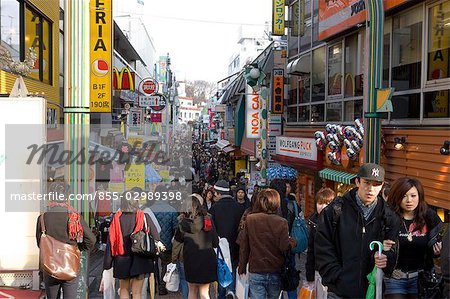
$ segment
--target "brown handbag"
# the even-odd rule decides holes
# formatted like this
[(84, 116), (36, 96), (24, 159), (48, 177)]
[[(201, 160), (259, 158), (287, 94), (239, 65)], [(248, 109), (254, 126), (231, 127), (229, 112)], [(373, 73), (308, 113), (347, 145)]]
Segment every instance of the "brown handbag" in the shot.
[(78, 276), (80, 265), (80, 251), (76, 245), (71, 245), (60, 241), (47, 234), (46, 233), (46, 229), (44, 221), (44, 214), (40, 215), (41, 235), (39, 246), (40, 248), (40, 265), (41, 269), (56, 279), (64, 281), (72, 280)]

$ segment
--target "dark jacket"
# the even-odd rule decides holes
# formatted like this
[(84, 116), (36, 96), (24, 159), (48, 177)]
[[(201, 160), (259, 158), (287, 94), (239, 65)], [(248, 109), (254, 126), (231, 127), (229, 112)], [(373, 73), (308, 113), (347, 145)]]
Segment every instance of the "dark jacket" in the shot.
[[(136, 213), (132, 212), (123, 212), (120, 218), (120, 225), (122, 233), (124, 251), (124, 255), (112, 257), (110, 239), (108, 236), (104, 259), (104, 269), (109, 269), (114, 266), (113, 275), (115, 278), (124, 279), (133, 277), (139, 275), (153, 273), (154, 271), (154, 260), (152, 259), (133, 254), (131, 250), (131, 240), (130, 235), (134, 230), (136, 222)], [(147, 223), (150, 228), (151, 234), (155, 242), (160, 240), (159, 234), (149, 215), (144, 213)]]
[(151, 206), (150, 208), (154, 214), (158, 222), (161, 227), (160, 237), (161, 241), (165, 246), (168, 251), (172, 250), (172, 240), (175, 231), (178, 225), (177, 213), (175, 209), (167, 203), (162, 201), (158, 201), (158, 202)]
[(306, 273), (306, 277), (307, 281), (311, 281), (310, 282), (315, 280), (315, 270), (317, 270), (315, 264), (314, 247), (314, 243), (316, 232), (318, 219), (318, 215), (315, 211), (308, 220), (309, 230), (308, 248), (305, 266)]
[(212, 206), (210, 210), (213, 222), (216, 228), (218, 236), (225, 238), (228, 240), (230, 247), (230, 253), (232, 261), (236, 261), (239, 257), (239, 248), (236, 242), (237, 237), (238, 233), (239, 225), (241, 218), (244, 212), (243, 206), (237, 202), (234, 198), (228, 195), (223, 195), (221, 199)]
[(295, 245), (295, 241), (289, 238), (288, 225), (287, 221), (278, 215), (274, 214), (258, 213), (248, 214), (243, 230), (240, 232), (239, 239), (240, 250), (239, 261), (239, 273), (244, 273), (247, 263), (249, 264), (249, 272), (254, 273), (279, 273), (284, 265), (284, 257), (285, 253), (290, 247)]
[(444, 289), (443, 294), (445, 299), (450, 299), (450, 230), (449, 228), (443, 238), (442, 242), (441, 259), (441, 264), (442, 274), (444, 282)]
[[(96, 238), (82, 217), (80, 220), (83, 228), (83, 242), (79, 244), (74, 240), (69, 239), (68, 229), (68, 225), (69, 215), (66, 208), (57, 206), (49, 209), (48, 212), (44, 213), (44, 222), (46, 229), (46, 234), (47, 234), (62, 242), (73, 245), (78, 245), (80, 250), (90, 250), (94, 247), (96, 242)], [(36, 229), (36, 236), (37, 246), (39, 247), (41, 232), (40, 215), (37, 220)]]
[[(328, 286), (328, 290), (342, 297), (351, 298), (364, 298), (368, 285), (366, 275), (374, 269), (374, 252), (368, 248), (371, 241), (382, 241), (386, 239), (397, 241), (400, 224), (399, 218), (389, 207), (382, 198), (378, 197), (377, 203), (368, 220), (364, 219), (362, 212), (356, 202), (357, 187), (345, 193), (342, 198), (338, 197), (320, 213), (315, 242), (315, 254), (316, 264), (324, 285)], [(383, 252), (388, 258), (388, 265), (384, 272), (389, 274), (395, 265), (396, 253), (392, 249), (388, 252)], [(337, 207), (341, 208), (340, 216), (336, 218)]]
[(204, 226), (204, 217), (200, 216), (193, 219), (186, 218), (182, 219), (175, 233), (175, 240), (178, 242), (183, 243), (183, 257), (186, 282), (203, 284), (217, 281), (217, 259), (216, 254), (213, 248), (217, 248), (219, 243), (217, 234), (213, 223), (211, 231), (205, 231)]
[[(292, 227), (294, 219), (295, 219), (295, 212), (294, 203), (296, 203), (295, 198), (291, 197), (287, 197), (281, 200), (280, 210), (281, 214), (280, 215), (288, 221), (289, 228), (289, 232), (291, 232)], [(302, 212), (301, 208), (297, 203), (297, 207), (298, 213)]]

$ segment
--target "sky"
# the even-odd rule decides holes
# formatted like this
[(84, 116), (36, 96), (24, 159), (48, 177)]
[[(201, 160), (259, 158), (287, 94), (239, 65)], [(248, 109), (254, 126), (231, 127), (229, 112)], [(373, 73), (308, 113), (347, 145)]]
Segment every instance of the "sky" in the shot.
[[(228, 76), (228, 66), (230, 58), (236, 51), (239, 24), (257, 24), (263, 28), (265, 21), (271, 21), (271, 0), (139, 0), (144, 2), (144, 11), (141, 17), (154, 41), (159, 54), (164, 55), (169, 53), (171, 58), (171, 68), (177, 73), (177, 80), (203, 80), (215, 82)], [(139, 1), (137, 0), (119, 0), (123, 1)]]

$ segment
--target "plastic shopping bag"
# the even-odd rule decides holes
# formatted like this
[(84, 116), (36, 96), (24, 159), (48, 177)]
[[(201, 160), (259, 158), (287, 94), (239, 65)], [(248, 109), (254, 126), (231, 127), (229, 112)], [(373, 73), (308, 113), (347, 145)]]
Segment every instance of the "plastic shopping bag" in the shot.
[(313, 286), (303, 286), (298, 294), (297, 299), (314, 299), (315, 297), (315, 291)]
[(106, 299), (115, 299), (115, 279), (113, 276), (113, 268), (111, 268), (111, 269), (103, 271), (99, 292), (103, 292), (103, 298)]
[(166, 273), (163, 278), (164, 282), (166, 282), (166, 289), (171, 292), (177, 292), (179, 288), (180, 280), (180, 278), (178, 270), (175, 264), (171, 263), (167, 265), (167, 268)]
[(236, 297), (239, 299), (248, 299), (249, 285), (248, 277), (248, 273), (246, 274), (240, 275), (236, 275)]

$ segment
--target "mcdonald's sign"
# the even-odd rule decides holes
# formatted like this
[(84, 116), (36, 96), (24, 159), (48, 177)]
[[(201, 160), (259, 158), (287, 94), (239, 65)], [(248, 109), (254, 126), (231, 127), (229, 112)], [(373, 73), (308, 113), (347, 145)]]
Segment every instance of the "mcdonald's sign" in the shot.
[(129, 90), (134, 91), (135, 89), (135, 72), (131, 72), (128, 68), (124, 67), (122, 69), (119, 73), (118, 69), (115, 66), (113, 69), (113, 89), (116, 90)]

